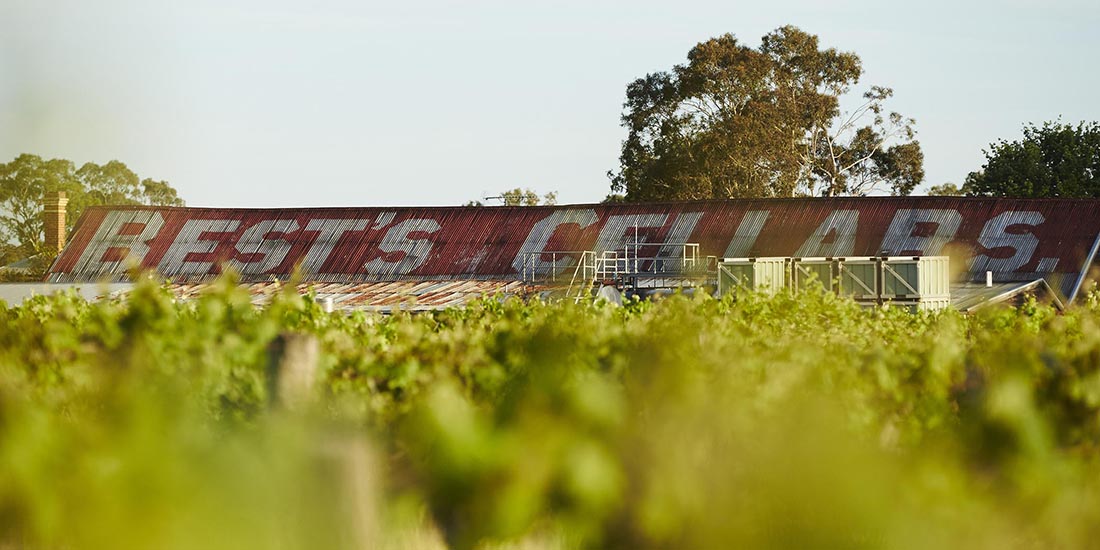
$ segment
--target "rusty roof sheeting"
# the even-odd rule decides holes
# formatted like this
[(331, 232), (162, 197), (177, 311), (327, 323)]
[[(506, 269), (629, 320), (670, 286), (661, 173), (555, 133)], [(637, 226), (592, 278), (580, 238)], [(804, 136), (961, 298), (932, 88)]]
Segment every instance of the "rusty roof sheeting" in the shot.
[(523, 207), (238, 209), (143, 207), (97, 207), (86, 210), (65, 250), (50, 269), (49, 280), (56, 282), (125, 281), (128, 261), (180, 282), (201, 282), (215, 277), (223, 265), (239, 271), (244, 281), (286, 280), (297, 265), (306, 281), (342, 283), (385, 281), (516, 280), (524, 258), (533, 253), (537, 270), (565, 272), (573, 259), (568, 256), (554, 265), (543, 251), (614, 250), (635, 238), (648, 245), (642, 256), (678, 256), (674, 243), (697, 242), (705, 256), (842, 256), (951, 254), (964, 280), (984, 280), (984, 271), (993, 271), (998, 282), (1044, 279), (1064, 293), (1070, 294), (1100, 236), (1100, 200), (963, 198), (955, 197), (867, 197), (826, 199), (780, 199)]
[[(347, 311), (360, 310), (391, 312), (395, 310), (420, 311), (443, 309), (462, 306), (474, 299), (490, 296), (527, 296), (533, 289), (515, 281), (472, 281), (411, 281), (356, 283), (301, 283), (296, 285), (295, 291), (302, 295), (313, 292), (320, 303), (331, 297), (334, 309)], [(277, 282), (245, 283), (240, 285), (251, 294), (253, 304), (259, 306), (267, 305), (277, 294), (285, 289), (285, 283)], [(170, 291), (183, 300), (192, 299), (209, 290), (213, 283), (177, 283), (169, 285)]]

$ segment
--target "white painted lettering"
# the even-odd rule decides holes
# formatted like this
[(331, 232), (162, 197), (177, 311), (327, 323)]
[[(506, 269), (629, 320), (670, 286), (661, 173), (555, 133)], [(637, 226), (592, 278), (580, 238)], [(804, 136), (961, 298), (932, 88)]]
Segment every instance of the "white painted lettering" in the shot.
[(375, 218), (375, 224), (371, 228), (372, 231), (380, 230), (381, 229), (392, 222), (396, 216), (396, 212), (382, 212)]
[(362, 232), (368, 227), (368, 220), (354, 219), (311, 219), (306, 226), (304, 231), (319, 232), (306, 254), (300, 267), (301, 271), (306, 274), (319, 274), (323, 266), (327, 261), (333, 249), (345, 233), (352, 232)]
[[(879, 249), (890, 255), (938, 255), (947, 243), (953, 239), (963, 219), (958, 211), (950, 209), (899, 209), (895, 215)], [(919, 229), (925, 229), (929, 225), (936, 226), (930, 234), (920, 234)]]
[(657, 255), (659, 258), (674, 257), (680, 257), (684, 252), (683, 244), (687, 242), (699, 221), (703, 216), (703, 212), (691, 212), (679, 214), (673, 222), (665, 241), (667, 246), (662, 246)]
[[(605, 222), (595, 246), (595, 252), (614, 251), (621, 251), (625, 245), (635, 241), (634, 229), (655, 228), (661, 228), (668, 218), (668, 214), (629, 214), (627, 215), (617, 215), (609, 216)], [(646, 242), (644, 238), (637, 236), (638, 242)]]
[(795, 257), (840, 257), (853, 255), (855, 239), (858, 226), (858, 218), (859, 212), (855, 210), (837, 210), (830, 213), (814, 233), (800, 248), (796, 253)]
[(216, 239), (212, 240), (204, 239), (202, 234), (209, 233), (226, 233), (235, 231), (240, 224), (239, 220), (197, 219), (193, 219), (185, 222), (175, 240), (162, 258), (158, 265), (158, 271), (169, 277), (180, 275), (203, 275), (209, 273), (214, 260), (192, 261), (187, 259), (190, 254), (208, 254), (215, 251), (218, 243)]
[(245, 275), (263, 274), (276, 268), (282, 264), (293, 245), (286, 238), (286, 234), (299, 230), (299, 224), (293, 219), (280, 219), (278, 220), (264, 220), (257, 223), (245, 230), (235, 245), (236, 250), (240, 255), (260, 257), (249, 261), (242, 261), (234, 258), (227, 261), (226, 265)]
[(766, 211), (750, 211), (745, 214), (740, 223), (724, 254), (726, 258), (746, 257), (751, 255), (753, 247), (771, 212)]
[(1010, 258), (994, 258), (984, 254), (976, 256), (970, 261), (970, 273), (983, 273), (988, 270), (997, 273), (1013, 272), (1030, 261), (1040, 241), (1032, 232), (1018, 233), (1010, 233), (1006, 230), (1011, 226), (1020, 225), (1033, 227), (1043, 223), (1045, 219), (1041, 213), (1034, 211), (1007, 211), (989, 220), (985, 225), (978, 239), (979, 244), (990, 250), (1007, 248), (1014, 252)]
[(387, 261), (381, 256), (366, 263), (364, 267), (368, 274), (377, 275), (404, 275), (419, 267), (428, 259), (433, 243), (430, 239), (410, 239), (409, 235), (416, 232), (431, 233), (438, 231), (441, 227), (438, 222), (432, 219), (409, 219), (396, 224), (389, 229), (378, 248), (387, 254), (398, 253), (404, 253), (401, 259), (393, 262)]
[(556, 268), (558, 274), (574, 263), (575, 258), (558, 258), (556, 262), (543, 260), (539, 253), (544, 251), (555, 231), (562, 225), (574, 224), (583, 229), (596, 222), (599, 218), (593, 209), (583, 210), (555, 210), (548, 216), (535, 223), (529, 233), (512, 264), (515, 271), (542, 274), (548, 274)]
[[(97, 275), (115, 273), (124, 262), (133, 262), (139, 266), (149, 251), (148, 241), (153, 240), (165, 224), (160, 213), (148, 210), (125, 210), (108, 212), (80, 257), (73, 269), (73, 273), (87, 273)], [(119, 233), (126, 229), (136, 225), (141, 227), (136, 231), (125, 231), (126, 235)], [(109, 253), (113, 258), (104, 259)]]

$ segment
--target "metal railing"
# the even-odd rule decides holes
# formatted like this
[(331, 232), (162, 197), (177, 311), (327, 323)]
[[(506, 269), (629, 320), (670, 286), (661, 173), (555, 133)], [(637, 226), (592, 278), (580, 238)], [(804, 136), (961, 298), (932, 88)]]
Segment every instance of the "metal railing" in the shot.
[[(561, 275), (559, 271), (564, 272), (574, 264), (577, 256), (584, 254), (584, 251), (543, 251), (524, 253), (521, 258), (521, 280), (525, 283), (532, 284), (542, 282), (556, 283)], [(540, 269), (548, 264), (550, 269)], [(548, 263), (545, 258), (550, 258)]]
[(625, 244), (621, 249), (598, 251), (594, 250), (574, 251), (543, 251), (522, 254), (521, 277), (526, 284), (543, 284), (567, 286), (567, 296), (580, 300), (601, 284), (612, 284), (622, 287), (646, 288), (683, 287), (713, 280), (717, 277), (718, 261), (717, 256), (701, 256), (699, 243), (636, 243)]

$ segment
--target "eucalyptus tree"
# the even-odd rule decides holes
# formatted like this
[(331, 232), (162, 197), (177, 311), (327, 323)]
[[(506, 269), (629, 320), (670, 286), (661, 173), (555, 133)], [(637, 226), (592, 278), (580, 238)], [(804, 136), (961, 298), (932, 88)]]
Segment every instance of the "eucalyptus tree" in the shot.
[(622, 123), (629, 133), (622, 146), (619, 171), (609, 172), (614, 194), (623, 194), (628, 201), (725, 198), (862, 195), (880, 190), (904, 196), (923, 180), (923, 154), (915, 137), (914, 120), (884, 108), (893, 90), (872, 85), (848, 111), (841, 108), (841, 100), (859, 81), (863, 73), (861, 60), (855, 53), (820, 48), (818, 37), (788, 25), (766, 35), (757, 49), (728, 34), (699, 43), (688, 52), (687, 63), (637, 79), (628, 86)]

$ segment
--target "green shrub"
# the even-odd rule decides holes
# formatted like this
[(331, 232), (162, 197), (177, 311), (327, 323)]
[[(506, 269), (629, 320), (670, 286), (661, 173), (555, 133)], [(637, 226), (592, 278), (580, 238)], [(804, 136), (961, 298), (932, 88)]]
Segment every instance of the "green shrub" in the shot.
[[(32, 548), (471, 547), (506, 544), (571, 548), (839, 547), (844, 548), (1078, 548), (1092, 545), (1100, 530), (1100, 319), (1096, 296), (1064, 315), (1034, 303), (967, 316), (868, 309), (824, 293), (741, 296), (738, 300), (678, 297), (626, 306), (529, 302), (488, 297), (462, 308), (418, 314), (324, 313), (312, 297), (284, 291), (262, 309), (228, 276), (196, 300), (182, 301), (150, 280), (122, 299), (88, 303), (71, 294), (34, 298), (17, 307), (0, 307), (0, 541)], [(311, 407), (293, 412), (272, 407), (272, 341), (286, 332), (310, 335), (319, 343), (318, 397)]]

